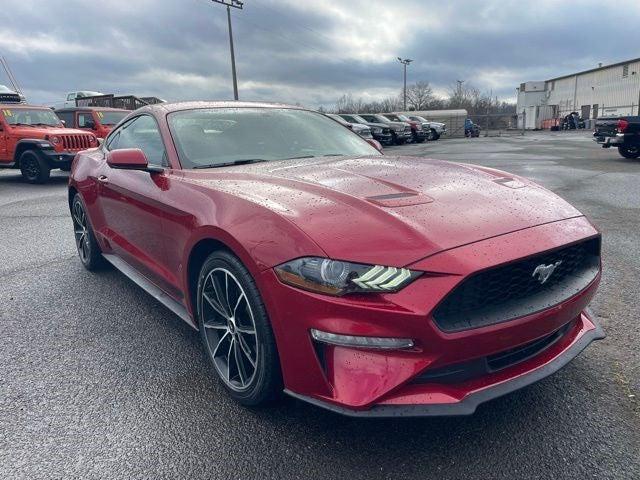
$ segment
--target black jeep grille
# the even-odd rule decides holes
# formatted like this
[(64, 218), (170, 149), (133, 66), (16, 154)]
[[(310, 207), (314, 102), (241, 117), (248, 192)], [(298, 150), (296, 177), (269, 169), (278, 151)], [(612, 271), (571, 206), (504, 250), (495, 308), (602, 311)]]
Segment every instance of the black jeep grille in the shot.
[[(434, 311), (433, 316), (435, 322), (440, 329), (449, 332), (481, 327), (509, 320), (534, 313), (556, 305), (586, 288), (598, 274), (600, 262), (600, 236), (570, 246), (546, 252), (472, 275), (455, 288), (438, 306)], [(535, 269), (540, 266), (557, 265), (552, 273), (543, 284), (540, 275), (533, 276)]]

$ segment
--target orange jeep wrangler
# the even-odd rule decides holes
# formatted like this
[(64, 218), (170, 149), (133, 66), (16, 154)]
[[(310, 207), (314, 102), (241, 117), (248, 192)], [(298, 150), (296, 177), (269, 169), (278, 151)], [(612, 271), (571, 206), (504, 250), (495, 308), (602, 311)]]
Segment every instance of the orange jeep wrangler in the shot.
[(114, 127), (117, 124), (124, 118), (132, 112), (128, 110), (102, 107), (95, 107), (90, 106), (86, 107), (73, 107), (54, 110), (56, 114), (65, 123), (65, 127), (89, 131), (98, 137), (104, 139)]
[(65, 128), (61, 121), (51, 109), (47, 107), (18, 104), (0, 104), (0, 168), (19, 168), (25, 180), (31, 183), (45, 183), (49, 178), (51, 170), (56, 168), (66, 171), (70, 171), (71, 163), (77, 152), (98, 146), (98, 141), (95, 135), (79, 130)]

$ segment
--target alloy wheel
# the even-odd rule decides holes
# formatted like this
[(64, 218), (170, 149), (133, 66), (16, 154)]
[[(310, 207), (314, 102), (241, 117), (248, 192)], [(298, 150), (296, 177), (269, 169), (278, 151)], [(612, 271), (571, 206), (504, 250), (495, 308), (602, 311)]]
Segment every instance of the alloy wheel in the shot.
[(200, 303), (200, 311), (206, 344), (216, 369), (227, 386), (238, 393), (249, 388), (257, 372), (259, 347), (253, 311), (244, 290), (236, 278), (230, 271), (223, 268), (214, 268), (207, 275), (202, 285)]
[(77, 249), (80, 257), (83, 263), (87, 263), (90, 253), (90, 249), (88, 227), (86, 214), (80, 202), (76, 201), (73, 205), (73, 213), (72, 215), (74, 227), (74, 232)]

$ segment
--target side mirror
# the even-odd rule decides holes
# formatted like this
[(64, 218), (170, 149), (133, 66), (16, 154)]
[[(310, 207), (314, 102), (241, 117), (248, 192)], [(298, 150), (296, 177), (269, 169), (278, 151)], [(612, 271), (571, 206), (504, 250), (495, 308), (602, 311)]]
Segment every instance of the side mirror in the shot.
[(160, 167), (148, 165), (148, 161), (143, 151), (137, 148), (130, 148), (110, 151), (107, 155), (107, 163), (111, 168), (118, 169), (139, 170), (151, 172), (161, 172), (165, 170)]
[(63, 126), (66, 127), (66, 121), (64, 120), (60, 120)]
[(381, 153), (383, 152), (383, 148), (381, 144), (381, 143), (374, 139), (366, 139), (367, 143), (368, 143)]

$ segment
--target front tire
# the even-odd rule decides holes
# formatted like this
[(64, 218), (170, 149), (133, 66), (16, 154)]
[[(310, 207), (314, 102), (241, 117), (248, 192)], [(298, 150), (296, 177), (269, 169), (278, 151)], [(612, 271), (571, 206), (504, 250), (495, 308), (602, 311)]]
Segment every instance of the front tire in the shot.
[(34, 184), (42, 184), (47, 182), (50, 177), (50, 168), (42, 158), (32, 151), (27, 150), (21, 154), (19, 161), (21, 173), (24, 179), (28, 182)]
[(435, 141), (439, 139), (440, 137), (440, 136), (436, 131), (435, 129), (431, 128), (429, 132), (428, 139), (430, 141)]
[(79, 194), (75, 194), (72, 204), (71, 211), (74, 229), (74, 235), (77, 249), (80, 260), (84, 267), (91, 272), (99, 269), (104, 266), (104, 257), (102, 257), (101, 251), (96, 239), (84, 205)]
[(233, 399), (245, 406), (256, 406), (268, 403), (279, 397), (282, 391), (282, 378), (276, 344), (265, 306), (254, 281), (247, 269), (236, 257), (226, 251), (216, 251), (206, 259), (199, 274), (197, 296), (197, 313), (201, 337), (206, 353), (214, 368), (220, 381)]
[(636, 159), (640, 157), (640, 147), (620, 146), (618, 149), (620, 155), (625, 158), (632, 159)]

